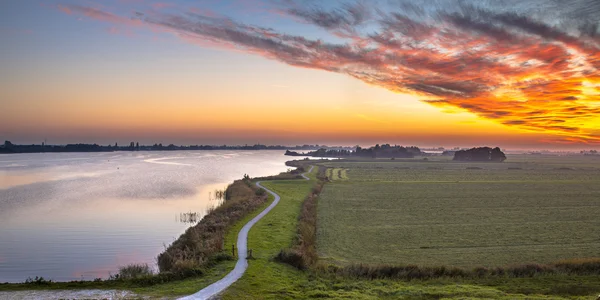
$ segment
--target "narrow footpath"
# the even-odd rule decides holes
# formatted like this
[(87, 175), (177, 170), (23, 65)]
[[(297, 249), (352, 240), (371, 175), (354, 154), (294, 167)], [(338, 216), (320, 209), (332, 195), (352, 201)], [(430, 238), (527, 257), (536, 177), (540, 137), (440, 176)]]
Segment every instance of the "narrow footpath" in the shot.
[[(237, 280), (242, 277), (248, 266), (248, 263), (246, 255), (247, 251), (247, 245), (248, 233), (252, 226), (262, 218), (277, 205), (280, 200), (280, 196), (261, 185), (261, 182), (256, 182), (257, 186), (266, 190), (270, 194), (274, 196), (274, 201), (263, 211), (243, 226), (238, 235), (237, 242), (237, 246), (238, 260), (233, 270), (220, 280), (210, 285), (194, 294), (180, 298), (186, 300), (209, 299), (217, 295), (222, 292)], [(313, 165), (309, 170), (301, 175), (305, 180), (311, 180), (305, 175), (313, 171)]]

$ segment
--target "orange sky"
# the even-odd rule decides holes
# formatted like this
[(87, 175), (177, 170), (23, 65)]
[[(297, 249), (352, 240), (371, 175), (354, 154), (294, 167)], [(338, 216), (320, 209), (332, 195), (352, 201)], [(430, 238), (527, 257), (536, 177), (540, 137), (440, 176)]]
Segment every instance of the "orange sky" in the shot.
[[(238, 24), (234, 18), (222, 24), (218, 12), (209, 17), (206, 8), (199, 22), (156, 6), (136, 19), (117, 1), (112, 5), (95, 4), (88, 7), (67, 3), (31, 8), (31, 19), (38, 13), (55, 20), (56, 28), (35, 28), (32, 34), (18, 34), (0, 31), (11, 42), (1, 60), (7, 66), (0, 76), (0, 136), (18, 143), (41, 142), (46, 138), (57, 143), (82, 142), (106, 143), (136, 141), (143, 143), (210, 144), (292, 144), (317, 143), (352, 145), (358, 144), (393, 143), (427, 146), (474, 146), (483, 144), (508, 148), (597, 148), (600, 142), (600, 41), (563, 32), (542, 22), (489, 11), (478, 12), (492, 21), (483, 24), (470, 15), (448, 14), (439, 25), (400, 15), (381, 21), (378, 31), (366, 35), (343, 19), (333, 26), (294, 6), (283, 12), (295, 17), (272, 23), (292, 31), (299, 18), (324, 30), (304, 30), (304, 37), (283, 34), (277, 30)], [(328, 44), (319, 37), (327, 34), (346, 40), (344, 44)], [(244, 24), (259, 21), (240, 14)]]

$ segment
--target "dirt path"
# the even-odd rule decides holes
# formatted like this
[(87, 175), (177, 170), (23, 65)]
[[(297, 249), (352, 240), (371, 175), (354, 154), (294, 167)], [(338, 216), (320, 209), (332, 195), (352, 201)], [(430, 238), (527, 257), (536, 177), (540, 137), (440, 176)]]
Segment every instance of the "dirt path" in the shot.
[[(247, 251), (247, 243), (248, 233), (252, 226), (256, 223), (278, 204), (280, 200), (280, 196), (261, 185), (261, 182), (257, 182), (256, 185), (261, 188), (265, 189), (269, 194), (273, 195), (275, 199), (268, 207), (246, 224), (243, 227), (239, 232), (237, 242), (238, 260), (234, 269), (223, 278), (194, 294), (179, 299), (191, 300), (194, 299), (208, 299), (217, 295), (223, 291), (240, 278), (241, 278), (248, 266), (246, 255)], [(310, 180), (305, 174), (310, 173), (313, 169), (313, 165), (306, 173), (300, 175), (306, 180)]]

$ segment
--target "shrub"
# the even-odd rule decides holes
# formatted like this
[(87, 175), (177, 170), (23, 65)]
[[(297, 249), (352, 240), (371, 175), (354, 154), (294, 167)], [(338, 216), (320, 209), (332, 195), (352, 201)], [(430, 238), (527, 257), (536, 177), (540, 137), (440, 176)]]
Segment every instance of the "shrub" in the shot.
[(52, 283), (52, 280), (48, 280), (43, 277), (39, 277), (37, 276), (34, 278), (29, 277), (25, 280), (25, 284), (44, 285), (48, 285)]
[(255, 195), (259, 196), (263, 196), (266, 195), (266, 190), (262, 188), (260, 188), (255, 191)]
[(298, 269), (303, 270), (307, 268), (305, 261), (302, 255), (298, 250), (294, 249), (283, 249), (275, 256), (275, 260), (276, 260), (280, 262), (288, 264)]
[(146, 264), (130, 264), (130, 265), (119, 267), (119, 278), (124, 279), (131, 279), (145, 276), (152, 275), (153, 274), (153, 270)]

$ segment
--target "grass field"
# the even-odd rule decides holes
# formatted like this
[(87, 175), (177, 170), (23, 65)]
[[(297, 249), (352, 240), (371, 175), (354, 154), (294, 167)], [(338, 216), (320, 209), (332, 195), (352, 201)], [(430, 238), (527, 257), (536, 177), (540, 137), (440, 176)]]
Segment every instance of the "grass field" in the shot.
[[(248, 269), (241, 279), (232, 285), (223, 295), (223, 299), (269, 299), (299, 298), (304, 292), (301, 283), (307, 283), (307, 278), (304, 273), (288, 265), (274, 262), (273, 258), (280, 249), (290, 247), (296, 231), (297, 220), (301, 204), (305, 197), (309, 193), (314, 181), (298, 180), (283, 180), (279, 181), (263, 182), (264, 186), (274, 191), (282, 197), (279, 204), (257, 223), (249, 232), (248, 248), (253, 250), (254, 260), (250, 260)], [(314, 178), (315, 171), (308, 176)]]
[[(288, 265), (272, 260), (281, 249), (289, 247), (293, 241), (301, 203), (313, 185), (317, 168), (309, 175), (311, 181), (298, 180), (266, 182), (264, 185), (281, 195), (281, 202), (266, 216), (252, 228), (249, 235), (250, 247), (257, 253), (255, 260), (249, 261), (249, 267), (245, 275), (233, 285), (222, 295), (222, 299), (310, 299), (317, 298), (340, 299), (522, 299), (588, 299), (600, 290), (600, 282), (597, 276), (577, 276), (565, 275), (539, 276), (528, 278), (497, 277), (464, 279), (458, 278), (440, 278), (432, 280), (369, 280), (326, 275), (316, 271), (300, 271)], [(329, 182), (326, 186), (334, 184)]]
[(348, 178), (347, 171), (349, 170), (342, 168), (331, 168), (327, 169), (326, 174), (327, 178), (332, 181), (341, 180), (347, 180)]
[(343, 264), (347, 263), (441, 265), (471, 268), (479, 266), (502, 266), (526, 263), (549, 263), (564, 259), (588, 257), (600, 257), (600, 239), (597, 233), (600, 226), (600, 160), (588, 157), (533, 156), (510, 156), (505, 163), (457, 163), (442, 157), (399, 161), (343, 162), (332, 161), (325, 164), (334, 170), (347, 169), (347, 181), (334, 180), (326, 186), (320, 197), (318, 209), (318, 247), (320, 255), (324, 260)]

